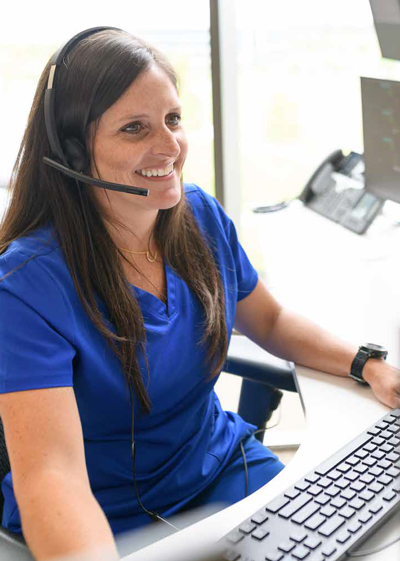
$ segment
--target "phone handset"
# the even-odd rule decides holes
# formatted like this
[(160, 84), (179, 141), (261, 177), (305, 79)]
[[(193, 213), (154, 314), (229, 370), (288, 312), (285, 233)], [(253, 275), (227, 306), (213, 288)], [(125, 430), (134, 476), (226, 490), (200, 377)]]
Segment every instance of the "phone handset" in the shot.
[(344, 158), (343, 150), (335, 150), (325, 158), (312, 175), (308, 181), (299, 197), (300, 200), (306, 204), (315, 196), (322, 193), (331, 187), (333, 182), (332, 177), (332, 173), (340, 167), (340, 165)]

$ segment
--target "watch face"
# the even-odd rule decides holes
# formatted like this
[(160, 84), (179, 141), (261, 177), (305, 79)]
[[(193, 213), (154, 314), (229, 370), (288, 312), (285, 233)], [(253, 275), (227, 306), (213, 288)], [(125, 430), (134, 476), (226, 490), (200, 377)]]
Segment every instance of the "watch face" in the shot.
[(369, 351), (377, 352), (381, 352), (383, 353), (387, 351), (388, 350), (384, 347), (380, 345), (371, 343), (367, 343), (360, 348), (364, 348)]

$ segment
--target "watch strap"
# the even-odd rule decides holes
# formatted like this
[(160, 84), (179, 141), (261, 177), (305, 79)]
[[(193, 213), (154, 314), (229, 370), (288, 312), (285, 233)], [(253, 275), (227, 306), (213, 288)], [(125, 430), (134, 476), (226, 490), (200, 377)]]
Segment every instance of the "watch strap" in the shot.
[(371, 357), (370, 353), (364, 350), (360, 349), (359, 350), (353, 360), (351, 367), (350, 373), (350, 377), (362, 384), (367, 385), (369, 384), (363, 379), (362, 373), (364, 366), (367, 361)]

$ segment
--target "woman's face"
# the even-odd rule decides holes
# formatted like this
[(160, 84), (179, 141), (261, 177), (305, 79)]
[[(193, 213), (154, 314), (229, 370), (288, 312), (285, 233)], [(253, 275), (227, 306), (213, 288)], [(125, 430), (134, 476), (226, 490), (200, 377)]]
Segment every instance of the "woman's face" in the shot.
[(124, 93), (100, 118), (93, 142), (93, 153), (92, 172), (95, 176), (107, 181), (146, 188), (150, 190), (148, 197), (95, 189), (96, 196), (101, 198), (103, 204), (133, 205), (142, 209), (153, 210), (171, 208), (179, 202), (181, 195), (181, 175), (187, 152), (187, 140), (181, 124), (181, 107), (177, 91), (166, 73), (154, 63), (148, 70), (144, 71)]

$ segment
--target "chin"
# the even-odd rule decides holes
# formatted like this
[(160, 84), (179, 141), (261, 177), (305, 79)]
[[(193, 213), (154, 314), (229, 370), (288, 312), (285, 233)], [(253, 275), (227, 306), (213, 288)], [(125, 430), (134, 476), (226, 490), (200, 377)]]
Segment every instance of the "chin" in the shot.
[(182, 196), (183, 189), (180, 183), (178, 186), (175, 186), (161, 193), (152, 193), (150, 188), (149, 200), (150, 204), (155, 204), (156, 207), (161, 210), (172, 208), (178, 204)]

